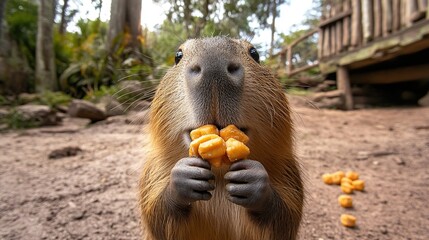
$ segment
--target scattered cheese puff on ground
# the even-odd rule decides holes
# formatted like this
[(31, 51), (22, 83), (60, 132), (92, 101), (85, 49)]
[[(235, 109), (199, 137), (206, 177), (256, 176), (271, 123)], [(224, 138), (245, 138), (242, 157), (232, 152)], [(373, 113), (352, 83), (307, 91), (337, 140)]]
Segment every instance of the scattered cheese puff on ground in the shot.
[(324, 183), (329, 185), (333, 184), (333, 181), (332, 174), (327, 173), (322, 175), (322, 179)]
[(225, 154), (226, 150), (226, 146), (225, 142), (221, 137), (217, 136), (217, 137), (210, 140), (204, 142), (199, 145), (198, 152), (200, 156), (204, 159), (214, 159), (219, 158), (219, 161), (221, 164), (222, 160), (222, 156)]
[(342, 192), (347, 193), (345, 194), (349, 194), (353, 193), (354, 187), (353, 189), (353, 185), (347, 182), (345, 182), (341, 184), (341, 188)]
[(346, 177), (345, 177), (341, 179), (341, 184), (345, 183), (343, 182), (347, 182), (351, 184), (352, 184), (353, 181), (350, 179)]
[(356, 172), (352, 171), (349, 171), (345, 174), (347, 175), (345, 176), (353, 181), (359, 179), (359, 174)]
[(229, 138), (226, 142), (226, 152), (228, 157), (231, 162), (238, 160), (245, 159), (250, 154), (250, 150), (249, 149), (244, 143), (233, 138)]
[(356, 180), (352, 182), (352, 185), (354, 190), (363, 191), (365, 186), (363, 185), (365, 185), (363, 180)]
[(219, 136), (215, 134), (208, 134), (199, 137), (191, 142), (189, 150), (189, 156), (192, 157), (200, 157), (198, 151), (200, 144), (216, 138), (219, 138)]
[(194, 140), (204, 135), (212, 134), (219, 135), (219, 131), (215, 125), (207, 124), (209, 125), (204, 125), (198, 128), (191, 131), (190, 134), (191, 139)]
[(342, 171), (338, 171), (332, 174), (333, 183), (339, 185), (341, 184), (341, 179), (345, 177), (345, 173)]
[(356, 217), (353, 216), (348, 214), (342, 214), (340, 219), (342, 224), (347, 227), (354, 227), (356, 224)]
[(226, 141), (231, 138), (233, 138), (245, 144), (249, 141), (249, 137), (243, 132), (234, 125), (229, 125), (221, 130), (220, 131), (220, 136)]
[(346, 208), (351, 208), (353, 205), (352, 201), (352, 197), (347, 195), (340, 195), (338, 199), (339, 204), (343, 207)]

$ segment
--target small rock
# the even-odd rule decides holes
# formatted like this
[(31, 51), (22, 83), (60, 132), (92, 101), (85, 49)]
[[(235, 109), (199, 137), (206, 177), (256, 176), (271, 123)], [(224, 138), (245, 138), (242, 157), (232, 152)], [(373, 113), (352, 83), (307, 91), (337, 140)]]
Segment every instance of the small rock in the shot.
[(387, 228), (383, 226), (382, 228), (381, 226), (381, 233), (385, 235), (389, 233), (388, 232)]
[(76, 156), (80, 151), (81, 153), (82, 149), (78, 147), (73, 147), (67, 146), (69, 147), (66, 147), (54, 150), (49, 153), (48, 158), (51, 159), (57, 159), (67, 157)]
[(399, 165), (405, 165), (405, 162), (402, 158), (398, 157), (394, 157), (394, 161)]
[(83, 210), (79, 208), (75, 208), (75, 210), (73, 210), (71, 214), (71, 218), (74, 220), (79, 220), (83, 219), (84, 215), (85, 217), (86, 211), (87, 210)]
[(375, 166), (379, 165), (379, 162), (378, 161), (373, 161), (373, 165), (377, 165)]
[(9, 111), (5, 109), (0, 109), (0, 119), (6, 117), (9, 113)]
[(110, 96), (105, 96), (101, 98), (99, 103), (96, 105), (101, 108), (105, 110), (107, 116), (114, 116), (123, 115), (125, 112), (124, 106), (120, 103), (114, 98)]
[(76, 204), (74, 202), (70, 201), (68, 203), (69, 207), (74, 208), (76, 207)]
[(60, 119), (56, 116), (56, 112), (52, 110), (49, 106), (28, 104), (29, 105), (23, 105), (16, 108), (17, 113), (22, 117), (24, 121), (32, 122), (33, 123), (38, 126), (48, 126), (57, 125), (60, 121)]
[(370, 154), (369, 152), (365, 151), (359, 151), (357, 154), (357, 155), (356, 159), (359, 160), (365, 160), (369, 158)]
[(26, 104), (37, 101), (39, 98), (40, 97), (36, 94), (26, 93), (22, 93), (18, 95), (18, 101), (22, 104)]
[(69, 107), (68, 112), (69, 116), (73, 117), (90, 119), (93, 122), (104, 120), (107, 118), (105, 111), (99, 108), (94, 104), (88, 101), (74, 99), (71, 103)]

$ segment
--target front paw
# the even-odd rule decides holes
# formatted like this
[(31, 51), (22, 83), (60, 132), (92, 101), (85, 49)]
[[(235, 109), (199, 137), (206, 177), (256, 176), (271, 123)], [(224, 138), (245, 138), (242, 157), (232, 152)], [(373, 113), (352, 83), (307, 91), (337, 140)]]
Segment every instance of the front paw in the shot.
[(233, 163), (224, 178), (230, 182), (226, 186), (227, 196), (230, 201), (234, 203), (242, 206), (248, 209), (248, 210), (258, 212), (263, 210), (272, 201), (274, 194), (270, 184), (268, 174), (263, 165), (259, 162), (252, 160), (242, 160)]
[(181, 206), (187, 206), (191, 203), (200, 200), (208, 200), (212, 197), (210, 191), (214, 190), (214, 185), (208, 181), (214, 179), (214, 175), (210, 169), (210, 163), (199, 158), (183, 158), (176, 163), (171, 172), (171, 176), (170, 183), (167, 189), (169, 194), (168, 198), (178, 205)]

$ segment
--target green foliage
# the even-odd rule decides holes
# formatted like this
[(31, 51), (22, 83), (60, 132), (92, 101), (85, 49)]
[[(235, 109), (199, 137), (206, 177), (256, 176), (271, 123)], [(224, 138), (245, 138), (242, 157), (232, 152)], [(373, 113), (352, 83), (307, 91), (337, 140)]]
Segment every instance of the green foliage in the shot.
[(114, 85), (115, 86), (101, 86), (98, 90), (94, 90), (87, 92), (86, 97), (85, 95), (84, 99), (89, 101), (96, 102), (100, 99), (105, 96), (114, 96), (117, 92), (118, 94), (119, 89), (118, 87)]
[(6, 126), (10, 129), (22, 129), (33, 128), (38, 126), (38, 123), (33, 121), (29, 121), (17, 111), (14, 109), (13, 109), (3, 118), (0, 121), (1, 124), (6, 124)]
[(72, 55), (70, 63), (60, 76), (60, 84), (62, 89), (67, 93), (75, 97), (81, 98), (87, 95), (91, 98), (94, 92), (98, 92), (102, 86), (110, 86), (124, 79), (130, 79), (144, 81), (148, 76), (152, 74), (152, 64), (149, 52), (142, 48), (138, 51), (143, 54), (138, 54), (129, 47), (130, 36), (127, 32), (119, 35), (114, 41), (113, 45), (117, 46), (114, 52), (110, 52), (107, 48), (107, 23), (97, 20), (93, 21), (89, 20), (79, 20), (77, 24), (79, 28), (79, 32), (72, 34), (68, 37), (70, 41), (70, 48), (72, 51)]
[(35, 69), (35, 54), (36, 46), (37, 24), (37, 19), (38, 11), (37, 6), (34, 1), (28, 0), (8, 0), (6, 6), (5, 19), (8, 26), (9, 34), (13, 40), (17, 42), (19, 49), (24, 56), (28, 61), (29, 64), (32, 69)]
[(64, 105), (68, 104), (71, 101), (72, 97), (62, 92), (56, 92), (46, 91), (40, 94), (38, 99), (40, 104), (51, 106), (49, 107), (54, 108), (60, 105)]
[(10, 105), (9, 104), (9, 102), (6, 97), (5, 97), (1, 95), (0, 96), (0, 106)]

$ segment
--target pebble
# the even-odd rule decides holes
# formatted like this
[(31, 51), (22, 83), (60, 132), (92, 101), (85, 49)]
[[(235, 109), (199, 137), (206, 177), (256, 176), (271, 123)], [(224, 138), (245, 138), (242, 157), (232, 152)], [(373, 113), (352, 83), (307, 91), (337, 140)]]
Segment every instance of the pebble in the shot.
[(365, 160), (369, 158), (370, 153), (366, 151), (359, 151), (357, 154), (357, 155), (356, 159), (359, 160)]
[(405, 162), (402, 158), (398, 157), (394, 157), (394, 161), (399, 165), (405, 165)]

